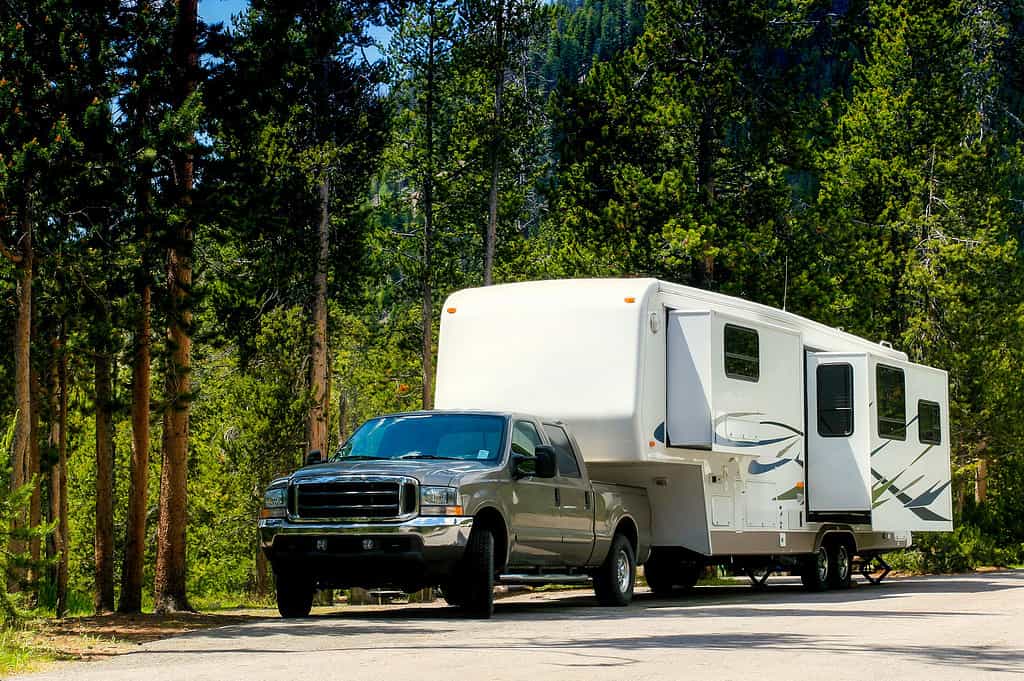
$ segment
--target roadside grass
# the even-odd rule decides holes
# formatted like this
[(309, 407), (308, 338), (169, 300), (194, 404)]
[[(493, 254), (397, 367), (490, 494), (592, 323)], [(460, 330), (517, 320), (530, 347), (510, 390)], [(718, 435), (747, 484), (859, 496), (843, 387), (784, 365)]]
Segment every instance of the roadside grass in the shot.
[(38, 642), (30, 624), (15, 628), (0, 630), (0, 678), (17, 673), (31, 672), (42, 668), (55, 661), (57, 657)]

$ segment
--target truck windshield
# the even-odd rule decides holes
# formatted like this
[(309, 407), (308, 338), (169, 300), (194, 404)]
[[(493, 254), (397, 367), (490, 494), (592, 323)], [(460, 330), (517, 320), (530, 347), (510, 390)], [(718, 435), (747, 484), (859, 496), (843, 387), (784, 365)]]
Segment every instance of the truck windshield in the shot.
[(350, 458), (359, 459), (448, 459), (480, 461), (496, 461), (499, 457), (504, 434), (505, 418), (497, 415), (471, 414), (412, 414), (377, 418), (366, 422), (345, 442), (335, 456), (335, 460)]

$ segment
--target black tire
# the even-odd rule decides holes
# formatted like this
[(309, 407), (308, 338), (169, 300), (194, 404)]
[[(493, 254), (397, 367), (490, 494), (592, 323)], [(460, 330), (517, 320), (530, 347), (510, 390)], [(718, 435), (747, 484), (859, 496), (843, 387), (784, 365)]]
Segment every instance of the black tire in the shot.
[(600, 604), (606, 606), (626, 606), (631, 602), (635, 585), (636, 569), (635, 555), (631, 543), (623, 534), (615, 534), (608, 555), (603, 563), (593, 575), (595, 593)]
[(664, 597), (671, 596), (675, 591), (676, 578), (675, 573), (679, 563), (660, 557), (657, 552), (653, 552), (643, 567), (645, 579), (652, 592), (657, 596)]
[(464, 590), (459, 582), (453, 580), (441, 586), (442, 595), (445, 601), (451, 606), (456, 607), (460, 607), (464, 604), (465, 598)]
[(486, 619), (492, 617), (494, 610), (494, 536), (490, 529), (478, 528), (471, 533), (463, 559), (461, 585), (455, 591), (461, 594), (460, 604), (466, 614), (472, 617)]
[(309, 578), (287, 573), (278, 573), (276, 577), (276, 598), (279, 612), (282, 618), (301, 618), (309, 616), (315, 595), (314, 583)]
[(852, 582), (852, 556), (848, 546), (843, 542), (839, 541), (830, 544), (828, 548), (829, 563), (828, 586), (833, 589), (846, 589), (850, 587)]
[(821, 592), (829, 589), (830, 561), (829, 552), (825, 545), (821, 545), (816, 552), (805, 559), (801, 574), (801, 581), (807, 590), (813, 592)]

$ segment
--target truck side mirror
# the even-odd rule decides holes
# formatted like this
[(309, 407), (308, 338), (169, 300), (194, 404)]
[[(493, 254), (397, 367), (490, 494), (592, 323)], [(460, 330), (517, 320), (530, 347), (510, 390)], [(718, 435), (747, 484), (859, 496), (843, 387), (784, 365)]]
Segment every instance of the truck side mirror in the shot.
[(322, 462), (322, 452), (319, 450), (312, 450), (307, 453), (305, 460), (305, 465), (313, 465), (318, 464)]
[(549, 445), (538, 445), (535, 449), (535, 456), (536, 460), (535, 464), (536, 476), (540, 478), (553, 478), (556, 474), (556, 457), (554, 448)]

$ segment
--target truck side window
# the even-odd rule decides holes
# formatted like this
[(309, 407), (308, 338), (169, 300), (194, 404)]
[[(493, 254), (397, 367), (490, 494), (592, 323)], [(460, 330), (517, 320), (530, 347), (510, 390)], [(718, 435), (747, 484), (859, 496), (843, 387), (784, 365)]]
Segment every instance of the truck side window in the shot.
[(518, 453), (530, 456), (534, 456), (536, 446), (542, 444), (541, 438), (534, 424), (528, 421), (517, 421), (514, 426), (512, 434), (512, 443), (511, 445), (513, 453)]
[(904, 372), (900, 369), (880, 364), (876, 366), (876, 389), (878, 424), (878, 433), (881, 438), (900, 440), (906, 440), (906, 398)]
[(581, 478), (580, 469), (568, 437), (564, 429), (558, 426), (550, 424), (544, 424), (544, 429), (555, 451), (559, 474), (564, 477)]

